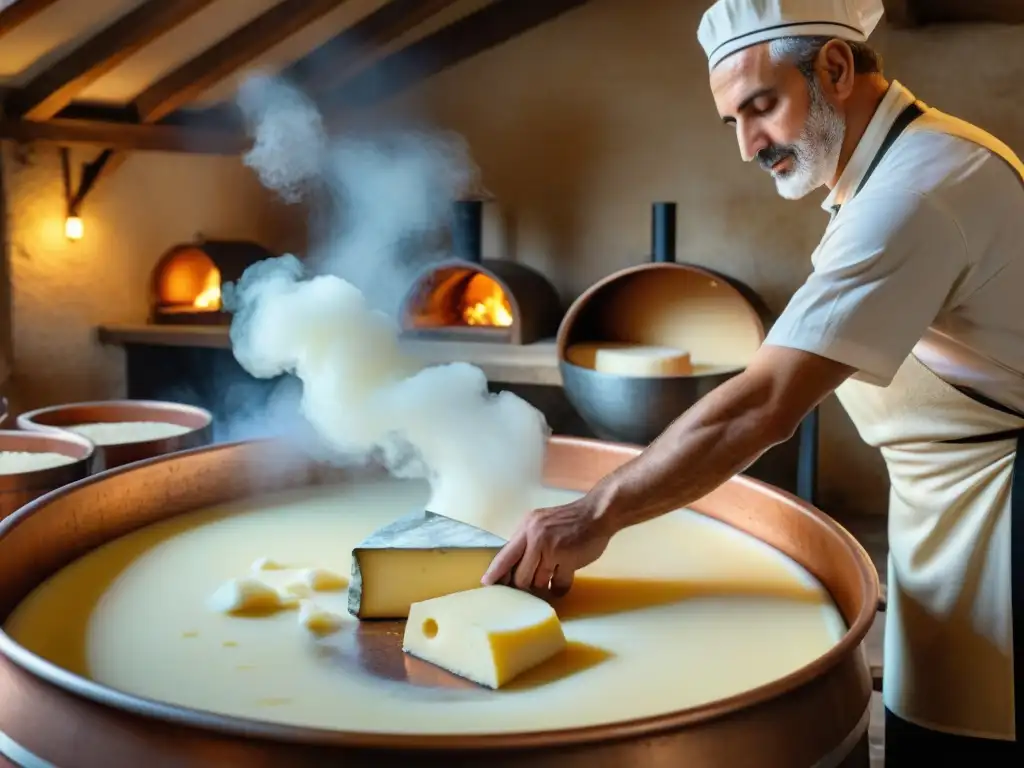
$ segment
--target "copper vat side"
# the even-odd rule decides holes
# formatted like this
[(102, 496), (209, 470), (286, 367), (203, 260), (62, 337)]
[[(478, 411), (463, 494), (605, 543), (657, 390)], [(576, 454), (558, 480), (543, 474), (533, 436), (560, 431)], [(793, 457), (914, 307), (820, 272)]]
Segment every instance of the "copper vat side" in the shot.
[(67, 433), (66, 427), (82, 424), (139, 421), (156, 421), (174, 424), (189, 428), (189, 432), (164, 438), (96, 446), (95, 472), (111, 469), (141, 460), (207, 445), (213, 440), (212, 414), (204, 408), (170, 402), (127, 399), (73, 403), (45, 407), (23, 413), (16, 418), (18, 427), (26, 431)]
[[(21, 647), (0, 631), (0, 686), (8, 695), (0, 700), (0, 730), (23, 748), (61, 766), (149, 765), (153, 768), (235, 764), (312, 766), (339, 759), (352, 766), (433, 764), (440, 758), (450, 765), (551, 766), (691, 765), (695, 766), (754, 765), (772, 768), (850, 765), (851, 737), (861, 739), (871, 692), (870, 673), (860, 645), (873, 619), (878, 596), (878, 579), (869, 557), (846, 531), (806, 504), (742, 476), (734, 479), (692, 508), (768, 540), (816, 574), (833, 595), (850, 628), (838, 644), (816, 661), (780, 680), (726, 700), (680, 712), (602, 726), (535, 733), (458, 736), (425, 736), (338, 732), (286, 727), (181, 708), (128, 695), (66, 672)], [(366, 470), (329, 470), (311, 464), (275, 441), (251, 441), (190, 450), (96, 475), (47, 494), (0, 523), (0, 617), (4, 617), (42, 580), (80, 555), (130, 531), (189, 510), (264, 492), (343, 478)], [(557, 437), (549, 442), (546, 482), (583, 491), (606, 472), (636, 456), (636, 447)]]
[(41, 433), (10, 430), (0, 430), (0, 451), (20, 451), (58, 453), (71, 457), (75, 461), (63, 465), (13, 474), (0, 474), (0, 522), (26, 504), (57, 488), (85, 478), (93, 471), (95, 456), (95, 447), (88, 439), (72, 433)]

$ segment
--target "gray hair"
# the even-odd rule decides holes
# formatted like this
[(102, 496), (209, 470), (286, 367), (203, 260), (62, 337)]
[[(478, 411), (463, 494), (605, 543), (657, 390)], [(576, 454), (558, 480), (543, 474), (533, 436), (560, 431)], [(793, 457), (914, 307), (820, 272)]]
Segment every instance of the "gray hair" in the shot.
[[(772, 40), (769, 46), (769, 54), (773, 62), (778, 63), (786, 62), (794, 64), (808, 80), (813, 80), (815, 63), (818, 55), (824, 46), (835, 38), (827, 36), (793, 36)], [(855, 73), (860, 74), (880, 73), (882, 69), (882, 58), (875, 50), (864, 42), (844, 41), (851, 49), (853, 56)]]

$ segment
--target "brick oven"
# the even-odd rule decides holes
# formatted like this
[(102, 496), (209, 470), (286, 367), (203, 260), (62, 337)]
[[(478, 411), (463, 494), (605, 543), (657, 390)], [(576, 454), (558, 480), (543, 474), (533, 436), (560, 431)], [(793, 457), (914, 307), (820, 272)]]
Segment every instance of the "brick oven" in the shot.
[(541, 273), (527, 266), (507, 260), (482, 258), (483, 200), (467, 200), (455, 202), (451, 230), (452, 258), (431, 265), (417, 278), (401, 304), (400, 317), (403, 336), (416, 338), (492, 342), (522, 345), (555, 337), (564, 310), (556, 289)]
[(194, 242), (177, 245), (168, 250), (159, 260), (152, 272), (149, 322), (156, 324), (187, 325), (230, 325), (231, 315), (222, 310), (221, 291), (223, 283), (237, 281), (249, 265), (277, 255), (257, 243), (247, 241), (198, 239)]

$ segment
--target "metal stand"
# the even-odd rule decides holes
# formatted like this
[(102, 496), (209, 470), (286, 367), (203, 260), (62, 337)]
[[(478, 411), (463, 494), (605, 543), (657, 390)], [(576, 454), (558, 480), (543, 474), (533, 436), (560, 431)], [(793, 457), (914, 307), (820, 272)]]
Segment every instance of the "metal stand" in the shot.
[(798, 462), (797, 471), (797, 495), (805, 501), (817, 507), (817, 474), (819, 431), (819, 410), (817, 406), (805, 418), (799, 428)]

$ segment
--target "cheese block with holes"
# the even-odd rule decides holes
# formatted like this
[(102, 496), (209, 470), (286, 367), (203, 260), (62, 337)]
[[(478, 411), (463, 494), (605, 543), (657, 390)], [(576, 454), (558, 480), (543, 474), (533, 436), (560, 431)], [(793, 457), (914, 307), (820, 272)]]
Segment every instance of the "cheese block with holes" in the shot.
[(506, 543), (504, 539), (481, 529), (451, 518), (427, 511), (416, 511), (376, 531), (353, 550), (351, 576), (348, 592), (348, 607), (351, 614), (361, 619), (403, 619), (413, 603), (480, 586), (480, 580), (495, 556)]
[(572, 345), (566, 351), (566, 359), (574, 365), (613, 375), (641, 377), (657, 377), (685, 376), (693, 374), (693, 367), (689, 353), (675, 348), (618, 342), (585, 342)]
[(403, 651), (454, 674), (486, 687), (498, 689), (522, 674), (564, 651), (567, 644), (561, 624), (554, 610), (547, 602), (527, 592), (500, 585), (491, 585), (452, 594), (412, 604), (403, 639)]

